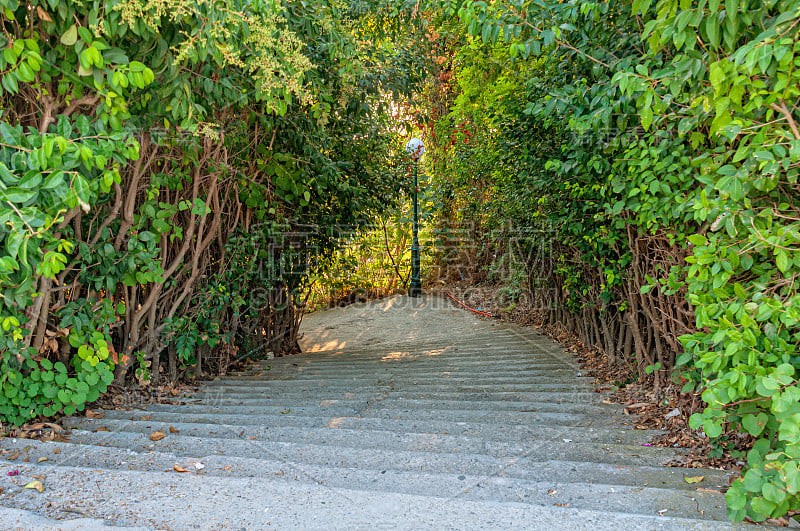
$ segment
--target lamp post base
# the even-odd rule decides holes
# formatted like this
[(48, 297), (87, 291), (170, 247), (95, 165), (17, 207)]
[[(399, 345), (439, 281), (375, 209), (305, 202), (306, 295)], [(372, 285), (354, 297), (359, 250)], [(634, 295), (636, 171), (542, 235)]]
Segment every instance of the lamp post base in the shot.
[(421, 291), (422, 287), (421, 285), (421, 281), (419, 280), (412, 279), (410, 282), (408, 294), (411, 297), (417, 297), (421, 295)]

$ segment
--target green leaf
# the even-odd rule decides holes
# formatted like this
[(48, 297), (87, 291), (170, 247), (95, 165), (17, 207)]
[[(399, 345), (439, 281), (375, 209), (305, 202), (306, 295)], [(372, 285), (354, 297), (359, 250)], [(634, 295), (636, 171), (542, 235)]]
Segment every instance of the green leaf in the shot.
[(742, 420), (742, 425), (751, 435), (756, 436), (760, 435), (766, 425), (769, 417), (763, 412), (757, 415), (749, 414), (744, 416)]
[(776, 266), (782, 273), (786, 274), (792, 266), (792, 261), (790, 257), (788, 252), (784, 249), (778, 249), (776, 252)]
[(37, 190), (29, 190), (17, 187), (10, 187), (3, 192), (0, 192), (0, 195), (6, 200), (16, 204), (22, 204), (34, 198), (37, 194)]
[(76, 24), (72, 24), (68, 30), (62, 35), (60, 40), (63, 45), (69, 46), (73, 46), (77, 42), (78, 32)]
[(782, 490), (777, 488), (774, 484), (770, 483), (765, 483), (761, 491), (765, 499), (766, 499), (776, 504), (783, 502), (786, 497), (786, 493)]
[(57, 395), (60, 402), (65, 405), (71, 402), (72, 395), (71, 391), (64, 389), (60, 389)]
[(742, 509), (745, 507), (747, 499), (744, 493), (737, 488), (730, 488), (726, 493), (725, 498), (728, 509), (731, 509), (735, 511)]
[(641, 110), (640, 115), (641, 123), (644, 129), (648, 131), (653, 120), (653, 110), (651, 106), (648, 106)]
[(689, 242), (696, 246), (705, 246), (708, 241), (706, 237), (702, 235), (698, 234), (693, 234), (687, 238)]
[(707, 420), (703, 424), (703, 429), (706, 434), (709, 438), (714, 438), (718, 437), (722, 434), (722, 430), (721, 421), (719, 420), (715, 421)]
[(777, 504), (762, 497), (754, 497), (751, 502), (751, 506), (753, 510), (757, 515), (770, 516), (775, 508)]

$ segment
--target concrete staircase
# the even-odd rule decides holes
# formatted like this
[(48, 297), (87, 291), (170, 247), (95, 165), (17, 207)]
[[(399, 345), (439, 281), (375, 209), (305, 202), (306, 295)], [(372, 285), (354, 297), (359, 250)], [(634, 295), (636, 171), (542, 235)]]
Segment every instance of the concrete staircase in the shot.
[[(714, 492), (729, 482), (727, 473), (662, 467), (680, 451), (643, 446), (653, 434), (626, 426), (619, 406), (607, 405), (563, 348), (532, 330), (482, 321), (438, 298), (398, 298), (310, 315), (304, 324), (303, 355), (271, 360), (246, 373), (230, 375), (208, 383), (183, 405), (153, 405), (132, 411), (104, 411), (103, 419), (68, 418), (69, 443), (0, 440), (0, 448), (24, 450), (28, 463), (0, 461), (1, 505), (15, 511), (4, 518), (23, 528), (45, 519), (82, 519), (66, 523), (47, 520), (48, 524), (92, 528), (105, 524), (173, 529), (226, 529), (301, 528), (350, 529), (608, 528), (622, 526), (628, 529), (727, 529), (723, 495)], [(20, 488), (35, 475), (43, 478), (44, 493)], [(687, 484), (683, 475), (705, 476), (701, 484)], [(156, 430), (167, 436), (157, 442), (150, 439)], [(6, 477), (11, 469), (19, 469), (19, 477)]]

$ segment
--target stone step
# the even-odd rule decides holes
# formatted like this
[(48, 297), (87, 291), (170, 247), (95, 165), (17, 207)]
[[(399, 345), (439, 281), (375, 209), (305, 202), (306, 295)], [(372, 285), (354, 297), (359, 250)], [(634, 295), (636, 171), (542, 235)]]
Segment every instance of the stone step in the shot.
[[(176, 464), (194, 473), (211, 476), (225, 476), (255, 477), (299, 475), (307, 477), (310, 482), (318, 483), (323, 474), (310, 472), (324, 470), (328, 478), (338, 470), (346, 471), (356, 468), (382, 474), (389, 472), (408, 472), (438, 475), (462, 475), (524, 479), (535, 482), (581, 483), (674, 489), (686, 492), (696, 492), (697, 484), (687, 484), (684, 478), (697, 475), (693, 469), (669, 467), (627, 466), (601, 463), (562, 461), (536, 461), (529, 457), (494, 457), (481, 454), (428, 454), (424, 452), (399, 451), (391, 458), (372, 449), (362, 449), (359, 455), (364, 460), (357, 462), (344, 456), (328, 456), (316, 461), (313, 452), (298, 454), (294, 460), (274, 459), (270, 456), (251, 458), (222, 455), (186, 454), (153, 450), (141, 452), (125, 448), (104, 447), (61, 442), (24, 441), (0, 440), (0, 448), (19, 451), (35, 464), (42, 456), (48, 459), (42, 466), (61, 465), (137, 470), (167, 470)], [(725, 488), (732, 473), (716, 470), (703, 470), (702, 487), (713, 489)], [(201, 470), (195, 467), (198, 462), (204, 466)]]
[(416, 344), (401, 345), (395, 344), (364, 349), (349, 349), (337, 353), (324, 352), (310, 353), (299, 356), (291, 356), (262, 360), (259, 364), (268, 365), (295, 363), (299, 360), (331, 366), (344, 365), (354, 361), (365, 362), (379, 360), (389, 357), (393, 359), (411, 359), (422, 360), (443, 359), (447, 360), (462, 359), (477, 361), (486, 361), (508, 359), (532, 359), (546, 363), (559, 363), (577, 361), (573, 353), (564, 351), (558, 345), (544, 346), (526, 343), (506, 344), (499, 348), (495, 348), (472, 341), (465, 345), (449, 344), (434, 345), (430, 348)]
[(622, 411), (618, 406), (575, 402), (536, 402), (526, 401), (481, 399), (465, 400), (450, 400), (433, 396), (422, 399), (406, 398), (402, 392), (392, 391), (367, 395), (360, 398), (330, 399), (324, 398), (323, 393), (312, 392), (304, 396), (285, 398), (279, 395), (275, 398), (263, 396), (259, 398), (252, 394), (200, 393), (190, 398), (182, 399), (186, 403), (241, 406), (240, 405), (290, 408), (295, 407), (332, 407), (338, 405), (357, 408), (379, 401), (380, 407), (386, 409), (403, 409), (415, 408), (420, 410), (437, 409), (454, 410), (463, 409), (467, 406), (474, 411), (509, 411), (543, 413), (559, 413), (597, 415), (622, 415)]
[[(155, 429), (168, 433), (170, 426), (174, 427), (176, 422), (207, 424), (219, 423), (222, 419), (224, 423), (248, 428), (252, 426), (316, 428), (363, 430), (378, 430), (402, 432), (437, 433), (455, 435), (466, 435), (485, 438), (501, 433), (510, 440), (524, 440), (530, 438), (594, 442), (609, 442), (642, 445), (661, 432), (649, 430), (633, 430), (613, 428), (564, 426), (535, 426), (520, 424), (502, 424), (482, 422), (452, 422), (444, 420), (425, 421), (382, 418), (319, 416), (296, 416), (289, 413), (284, 415), (240, 414), (226, 414), (222, 417), (212, 413), (188, 413), (179, 408), (168, 411), (136, 410), (128, 411), (102, 410), (105, 419), (145, 421)], [(98, 424), (103, 425), (102, 420), (98, 419)]]
[(422, 400), (455, 400), (463, 402), (470, 402), (487, 399), (498, 401), (521, 402), (536, 402), (554, 404), (600, 404), (603, 396), (592, 392), (572, 392), (566, 393), (548, 392), (505, 391), (463, 392), (437, 391), (387, 390), (383, 386), (364, 390), (357, 388), (351, 391), (339, 392), (329, 392), (325, 389), (314, 389), (310, 391), (296, 391), (289, 389), (283, 389), (278, 393), (268, 393), (258, 388), (229, 390), (205, 389), (173, 400), (181, 402), (190, 402), (205, 399), (209, 397), (245, 404), (249, 401), (257, 401), (260, 405), (265, 400), (277, 400), (276, 404), (297, 405), (297, 402), (289, 403), (293, 400), (301, 401), (306, 400), (328, 401), (333, 400), (345, 401), (373, 399), (377, 396), (397, 397)]
[[(318, 417), (322, 416), (380, 418), (387, 418), (426, 421), (445, 420), (455, 422), (482, 422), (508, 424), (549, 423), (562, 426), (587, 426), (604, 427), (618, 423), (613, 417), (606, 415), (588, 415), (561, 413), (543, 413), (516, 411), (479, 411), (468, 409), (449, 410), (441, 409), (416, 410), (412, 409), (389, 409), (380, 407), (380, 401), (375, 404), (365, 404), (364, 408), (333, 406), (328, 407), (304, 406), (286, 408), (270, 406), (252, 406), (248, 407), (207, 404), (189, 404), (180, 406), (182, 411), (189, 413), (204, 413), (266, 415), (292, 414), (298, 416)], [(165, 404), (148, 405), (147, 411), (174, 411), (176, 406)]]
[[(215, 477), (211, 482), (207, 476), (190, 473), (92, 469), (64, 466), (27, 465), (19, 465), (19, 479), (5, 488), (4, 502), (50, 516), (62, 514), (70, 499), (75, 491), (94, 494), (84, 496), (78, 510), (96, 517), (111, 517), (120, 525), (146, 525), (161, 528), (168, 522), (171, 528), (235, 528), (296, 527), (338, 529), (376, 529), (386, 525), (410, 529), (440, 529), (445, 522), (465, 528), (500, 528), (527, 529), (545, 526), (556, 528), (593, 529), (600, 522), (630, 529), (708, 529), (710, 521), (677, 517), (669, 518), (652, 514), (639, 514), (629, 509), (622, 513), (606, 509), (594, 510), (555, 506), (554, 496), (546, 498), (546, 504), (467, 499), (446, 493), (419, 495), (395, 493), (388, 497), (385, 491), (332, 487), (276, 478)], [(43, 475), (48, 495), (44, 496), (20, 486), (33, 474)], [(693, 504), (688, 495), (664, 499), (664, 504)], [(714, 529), (734, 529), (740, 527), (714, 521)], [(10, 468), (0, 462), (0, 475)]]
[(213, 380), (247, 380), (261, 376), (266, 377), (277, 374), (283, 377), (289, 376), (296, 377), (308, 375), (331, 377), (338, 377), (345, 376), (349, 378), (361, 376), (373, 376), (377, 374), (421, 376), (427, 375), (462, 376), (474, 376), (501, 377), (514, 375), (531, 377), (556, 375), (565, 376), (582, 372), (569, 367), (552, 365), (544, 367), (537, 365), (523, 369), (508, 367), (502, 364), (472, 368), (438, 365), (434, 369), (430, 366), (422, 367), (416, 366), (410, 361), (402, 364), (393, 364), (383, 363), (351, 369), (343, 368), (318, 368), (313, 365), (286, 366), (281, 368), (274, 367), (270, 369), (232, 374)]
[[(391, 382), (395, 387), (404, 384), (411, 390), (444, 390), (452, 392), (490, 392), (494, 390), (505, 391), (546, 392), (556, 392), (569, 393), (575, 391), (584, 393), (593, 391), (593, 386), (588, 382), (579, 381), (572, 384), (568, 382), (544, 383), (518, 383), (499, 385), (466, 382), (462, 383), (430, 382), (421, 383), (403, 382)], [(317, 380), (300, 382), (293, 380), (265, 380), (256, 382), (231, 381), (227, 382), (209, 382), (203, 387), (208, 390), (223, 391), (261, 388), (266, 394), (273, 390), (278, 393), (282, 389), (305, 391), (324, 389), (331, 392), (349, 392), (359, 389), (379, 389), (386, 390), (390, 383), (376, 384), (378, 383), (358, 385), (358, 381), (352, 382)]]
[[(279, 481), (309, 483), (329, 487), (420, 495), (434, 492), (441, 497), (480, 501), (521, 502), (545, 506), (558, 503), (581, 509), (598, 509), (656, 515), (664, 510), (673, 517), (694, 518), (700, 515), (718, 521), (726, 518), (721, 495), (697, 491), (680, 485), (678, 481), (686, 485), (682, 477), (638, 469), (639, 484), (607, 484), (604, 477), (594, 476), (597, 481), (578, 478), (577, 469), (566, 474), (563, 465), (548, 463), (530, 472), (528, 478), (510, 477), (501, 468), (490, 474), (448, 474), (390, 469), (345, 468), (280, 462), (260, 459), (237, 459), (224, 456), (208, 456), (204, 461), (193, 458), (186, 460), (174, 455), (159, 453), (122, 455), (119, 462), (109, 460), (108, 456), (96, 455), (99, 460), (89, 461), (86, 455), (72, 452), (63, 456), (53, 455), (53, 463), (47, 462), (40, 469), (45, 472), (61, 463), (108, 470), (136, 470), (144, 472), (168, 472), (177, 464), (197, 475), (207, 477), (275, 478)], [(199, 471), (195, 464), (199, 462), (203, 467)], [(667, 490), (656, 483), (668, 486)]]
[(208, 382), (248, 383), (264, 381), (285, 381), (289, 379), (294, 382), (320, 382), (329, 383), (334, 380), (338, 382), (356, 382), (360, 381), (381, 382), (387, 381), (400, 384), (408, 382), (414, 384), (434, 383), (439, 384), (457, 384), (472, 383), (479, 381), (484, 385), (490, 384), (507, 385), (519, 384), (534, 385), (542, 382), (581, 383), (588, 384), (592, 382), (592, 378), (579, 376), (572, 371), (567, 372), (533, 371), (524, 370), (518, 371), (510, 371), (500, 374), (461, 373), (456, 371), (430, 372), (391, 371), (378, 370), (368, 373), (358, 374), (329, 376), (324, 374), (308, 373), (301, 371), (294, 375), (282, 374), (280, 378), (270, 378), (271, 373), (258, 378), (222, 379)]
[(338, 404), (349, 406), (380, 400), (381, 407), (405, 409), (411, 406), (420, 405), (420, 409), (456, 409), (467, 404), (475, 404), (469, 409), (478, 410), (492, 409), (498, 411), (542, 412), (547, 413), (562, 412), (580, 414), (595, 414), (622, 415), (621, 411), (618, 407), (574, 400), (550, 402), (514, 400), (504, 400), (482, 399), (477, 397), (458, 399), (441, 397), (437, 399), (436, 395), (426, 394), (421, 398), (407, 398), (402, 391), (381, 392), (334, 398), (322, 392), (315, 392), (289, 397), (278, 395), (274, 398), (256, 393), (251, 394), (219, 392), (199, 393), (180, 400), (184, 404), (205, 404), (235, 406), (273, 406), (286, 408), (314, 406), (321, 407), (330, 407)]
[[(174, 452), (186, 455), (222, 455), (254, 458), (279, 456), (291, 460), (292, 452), (301, 453), (309, 446), (323, 458), (337, 459), (342, 455), (356, 456), (365, 449), (381, 450), (389, 458), (396, 452), (425, 452), (431, 454), (480, 454), (496, 457), (526, 457), (534, 461), (551, 460), (567, 460), (597, 463), (646, 465), (663, 464), (681, 455), (677, 450), (626, 444), (537, 439), (521, 441), (509, 440), (490, 440), (460, 435), (453, 435), (336, 429), (330, 430), (288, 428), (246, 427), (219, 424), (205, 425), (176, 423), (172, 426), (180, 431), (154, 443), (149, 436), (155, 431), (142, 424), (128, 422), (118, 431), (89, 431), (74, 428), (69, 437), (75, 444), (106, 446), (131, 449), (139, 452), (153, 450)], [(115, 430), (119, 421), (110, 421), (105, 428)]]
[(358, 370), (376, 366), (429, 367), (456, 366), (466, 368), (489, 369), (493, 368), (500, 369), (507, 367), (517, 368), (527, 366), (534, 368), (538, 365), (544, 369), (551, 368), (574, 368), (578, 365), (568, 362), (571, 360), (555, 360), (551, 357), (541, 355), (534, 352), (521, 354), (515, 357), (503, 356), (484, 358), (477, 354), (459, 353), (447, 356), (443, 355), (426, 355), (415, 352), (390, 351), (385, 352), (374, 352), (368, 357), (361, 359), (354, 356), (347, 356), (347, 361), (328, 358), (316, 359), (306, 358), (302, 359), (294, 357), (282, 358), (278, 361), (272, 360), (260, 366), (277, 368), (295, 366), (301, 366), (313, 367), (320, 370), (351, 369)]
[(262, 361), (246, 369), (276, 368), (298, 366), (314, 367), (323, 370), (327, 370), (355, 368), (357, 370), (365, 367), (401, 365), (409, 366), (420, 365), (434, 365), (438, 363), (463, 363), (465, 367), (499, 365), (504, 363), (513, 364), (535, 364), (545, 368), (575, 368), (579, 366), (578, 361), (570, 356), (559, 357), (537, 350), (529, 350), (499, 354), (485, 355), (472, 351), (459, 350), (451, 353), (439, 354), (439, 350), (432, 350), (425, 354), (418, 351), (378, 350), (359, 356), (348, 354), (346, 360), (325, 355), (309, 356), (293, 356)]
[[(103, 431), (141, 433), (149, 436), (158, 430), (169, 436), (172, 429), (184, 436), (231, 439), (246, 438), (259, 441), (293, 442), (353, 447), (358, 447), (358, 438), (366, 436), (371, 447), (401, 448), (405, 446), (416, 447), (429, 447), (436, 451), (454, 451), (458, 448), (471, 448), (494, 447), (495, 443), (513, 443), (514, 452), (545, 445), (560, 445), (568, 447), (573, 444), (621, 445), (629, 449), (642, 447), (629, 437), (583, 438), (577, 439), (578, 433), (589, 432), (588, 428), (578, 429), (574, 435), (568, 430), (551, 429), (548, 434), (533, 434), (528, 430), (516, 431), (512, 425), (494, 433), (478, 432), (426, 432), (418, 429), (406, 432), (376, 423), (376, 427), (370, 430), (337, 426), (338, 419), (333, 418), (324, 426), (272, 426), (232, 423), (226, 419), (218, 419), (214, 422), (156, 422), (152, 420), (104, 419), (100, 420), (75, 418), (66, 420), (64, 425), (76, 430), (99, 433)], [(659, 449), (664, 453), (671, 455), (675, 453), (667, 449)]]

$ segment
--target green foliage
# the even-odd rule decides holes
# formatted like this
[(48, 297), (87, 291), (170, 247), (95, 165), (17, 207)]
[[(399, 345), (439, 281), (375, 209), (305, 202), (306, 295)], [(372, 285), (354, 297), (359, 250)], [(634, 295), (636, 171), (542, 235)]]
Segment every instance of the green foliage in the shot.
[[(798, 67), (800, 4), (796, 2), (703, 1), (695, 4), (673, 0), (606, 3), (534, 1), (466, 2), (457, 10), (465, 32), (472, 37), (458, 52), (478, 54), (476, 71), (456, 61), (457, 106), (440, 124), (468, 118), (493, 133), (487, 151), (507, 151), (509, 156), (491, 160), (489, 173), (481, 170), (485, 154), (448, 152), (449, 147), (438, 144), (445, 216), (457, 192), (482, 181), (483, 196), (462, 198), (464, 212), (480, 212), (496, 221), (512, 217), (518, 225), (552, 231), (554, 275), (572, 313), (584, 316), (619, 314), (619, 322), (653, 327), (658, 353), (635, 349), (641, 372), (655, 374), (678, 367), (688, 389), (701, 388), (706, 409), (692, 417), (692, 425), (725, 449), (728, 430), (746, 432), (756, 439), (743, 477), (726, 493), (730, 518), (761, 521), (799, 508), (800, 408), (798, 385), (800, 318), (796, 278), (800, 272), (800, 206), (797, 201), (800, 140), (796, 111), (800, 98)], [(477, 105), (468, 111), (464, 99), (477, 101), (503, 88), (507, 78), (515, 85), (497, 105)], [(668, 325), (656, 317), (670, 315)]]
[[(407, 195), (394, 212), (389, 212), (379, 218), (377, 223), (366, 225), (355, 231), (340, 234), (329, 254), (310, 273), (306, 282), (306, 311), (324, 309), (336, 304), (353, 302), (407, 292), (411, 268), (412, 214), (412, 202)], [(432, 271), (434, 264), (434, 251), (429, 220), (431, 210), (423, 181), (419, 200), (421, 208), (419, 234), (421, 249), (421, 270), (423, 284), (427, 284), (426, 276)]]
[[(292, 306), (281, 298), (301, 285), (305, 271), (282, 233), (311, 225), (320, 236), (306, 242), (310, 254), (330, 248), (332, 227), (358, 224), (397, 200), (400, 183), (381, 171), (394, 135), (389, 126), (387, 93), (406, 94), (419, 79), (421, 68), (401, 42), (375, 53), (353, 33), (356, 21), (343, 19), (342, 5), (325, 2), (290, 4), (228, 0), (210, 3), (181, 0), (124, 0), (102, 3), (0, 0), (0, 114), (0, 320), (1, 418), (16, 425), (40, 415), (70, 414), (98, 397), (111, 381), (149, 385), (158, 379), (162, 356), (174, 366), (198, 364), (210, 349), (236, 350), (233, 344), (268, 327), (267, 342), (288, 335), (297, 323), (274, 316)], [(254, 284), (268, 294), (265, 306), (249, 298)], [(254, 256), (271, 248), (277, 257)], [(253, 274), (253, 263), (271, 265)]]

